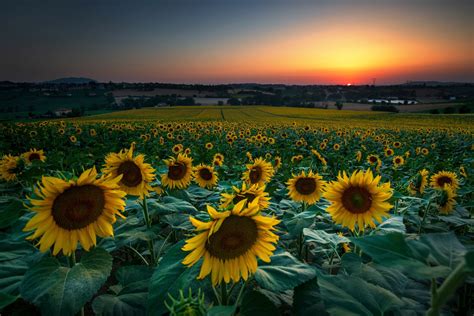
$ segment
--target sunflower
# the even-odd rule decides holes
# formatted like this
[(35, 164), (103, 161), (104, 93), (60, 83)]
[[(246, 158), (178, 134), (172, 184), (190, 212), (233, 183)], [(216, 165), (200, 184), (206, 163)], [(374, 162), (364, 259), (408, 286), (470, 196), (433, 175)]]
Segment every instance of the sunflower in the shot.
[(176, 158), (171, 157), (166, 160), (164, 160), (168, 168), (168, 172), (161, 175), (161, 179), (162, 185), (166, 187), (183, 189), (187, 187), (191, 183), (192, 177), (192, 158), (186, 156), (180, 153)]
[(213, 144), (210, 142), (209, 142), (205, 144), (205, 148), (208, 150), (211, 150), (213, 148)]
[(275, 170), (280, 168), (281, 164), (282, 164), (282, 160), (280, 156), (275, 156), (274, 159), (274, 168)]
[(388, 157), (393, 155), (394, 153), (394, 151), (390, 148), (386, 148), (384, 152), (385, 152), (385, 156)]
[(427, 155), (429, 154), (429, 150), (426, 148), (422, 148), (421, 151), (422, 154), (426, 156)]
[(118, 183), (122, 177), (102, 177), (97, 180), (97, 171), (93, 168), (83, 172), (77, 180), (66, 181), (62, 179), (51, 177), (43, 177), (41, 183), (35, 190), (36, 198), (28, 198), (31, 204), (30, 208), (35, 214), (24, 227), (24, 231), (36, 230), (33, 235), (26, 238), (30, 240), (41, 237), (38, 243), (41, 252), (46, 252), (54, 243), (53, 256), (62, 251), (64, 255), (69, 255), (76, 250), (78, 240), (81, 244), (82, 248), (88, 251), (91, 247), (96, 245), (96, 236), (104, 237), (113, 236), (112, 224), (116, 221), (116, 215), (124, 218), (120, 212), (124, 210), (125, 204), (124, 197), (126, 193), (120, 190)]
[(464, 166), (461, 165), (459, 168), (459, 172), (462, 177), (467, 178), (468, 176), (467, 172)]
[(389, 216), (388, 212), (393, 206), (386, 201), (393, 195), (389, 182), (379, 185), (382, 176), (374, 177), (371, 170), (369, 169), (365, 172), (358, 170), (352, 173), (349, 178), (345, 172), (338, 175), (338, 180), (332, 182), (326, 186), (326, 192), (322, 195), (332, 203), (327, 209), (335, 223), (340, 224), (354, 231), (356, 222), (359, 230), (362, 230), (368, 225), (375, 228), (374, 218), (377, 222), (382, 222), (382, 218)]
[(201, 187), (210, 189), (217, 185), (218, 180), (218, 177), (217, 172), (215, 172), (213, 167), (211, 166), (206, 165), (202, 164), (199, 164), (199, 165), (193, 168), (194, 173), (193, 174), (195, 182)]
[(356, 154), (356, 158), (357, 162), (360, 162), (362, 158), (362, 153), (361, 151), (357, 151)]
[(77, 142), (77, 138), (73, 135), (69, 137), (69, 138), (72, 143), (76, 143)]
[(89, 131), (89, 135), (92, 137), (94, 137), (98, 134), (97, 133), (95, 129), (91, 129)]
[(177, 154), (183, 151), (183, 145), (181, 144), (177, 144), (172, 147), (172, 152), (175, 154)]
[(367, 161), (372, 165), (378, 162), (379, 158), (377, 155), (371, 154), (367, 157)]
[(120, 175), (123, 175), (119, 183), (121, 189), (130, 195), (138, 196), (142, 197), (152, 190), (150, 183), (155, 179), (155, 175), (152, 173), (156, 170), (149, 164), (144, 162), (144, 155), (140, 154), (133, 158), (134, 145), (132, 142), (130, 149), (124, 149), (117, 153), (109, 153), (106, 157), (103, 172), (115, 178)]
[(221, 203), (222, 201), (221, 207), (226, 208), (230, 205), (234, 205), (245, 199), (250, 203), (254, 201), (254, 200), (258, 200), (258, 205), (260, 210), (268, 209), (270, 199), (268, 194), (265, 190), (265, 186), (261, 186), (257, 184), (252, 185), (248, 188), (244, 181), (240, 189), (234, 186), (233, 187), (234, 192), (230, 194), (226, 193), (221, 194), (222, 198)]
[(405, 162), (404, 158), (401, 156), (395, 156), (392, 161), (395, 167), (397, 168), (403, 165)]
[(43, 150), (30, 149), (30, 151), (23, 153), (22, 156), (26, 163), (30, 164), (32, 161), (37, 160), (43, 162), (46, 160), (46, 156), (44, 154)]
[(265, 160), (261, 158), (256, 158), (253, 164), (246, 164), (247, 170), (243, 173), (242, 179), (250, 184), (257, 184), (262, 185), (270, 181), (271, 178), (274, 174), (274, 170), (271, 164)]
[(434, 188), (438, 189), (442, 189), (446, 183), (449, 187), (450, 185), (454, 192), (455, 191), (457, 190), (459, 186), (459, 182), (455, 173), (454, 172), (444, 171), (440, 171), (432, 176), (431, 178), (430, 185)]
[(242, 277), (246, 281), (249, 276), (255, 273), (258, 266), (257, 258), (269, 263), (279, 237), (274, 233), (275, 227), (280, 221), (274, 218), (260, 215), (257, 199), (247, 205), (247, 200), (242, 200), (234, 206), (232, 210), (219, 212), (210, 206), (206, 206), (211, 219), (211, 222), (203, 222), (190, 217), (191, 222), (199, 234), (187, 240), (182, 250), (191, 252), (183, 259), (183, 264), (189, 267), (197, 263), (203, 257), (203, 261), (200, 272), (197, 278), (202, 279), (211, 273), (211, 279), (214, 286), (222, 282), (229, 283), (230, 281), (239, 282)]
[(340, 145), (336, 143), (336, 144), (333, 145), (333, 149), (336, 151), (338, 151), (340, 149)]
[(220, 153), (216, 153), (213, 157), (213, 160), (217, 160), (221, 162), (221, 164), (220, 164), (221, 166), (224, 161), (224, 155)]
[(440, 213), (446, 215), (452, 212), (454, 207), (456, 203), (455, 199), (456, 195), (455, 191), (450, 186), (446, 184), (440, 191), (441, 191), (438, 199), (437, 205), (438, 203), (439, 211)]
[(293, 164), (301, 162), (304, 158), (303, 155), (296, 155), (291, 157), (291, 161)]
[(307, 176), (304, 170), (300, 174), (288, 180), (287, 187), (289, 192), (288, 194), (293, 201), (300, 202), (305, 202), (311, 205), (316, 203), (320, 198), (323, 192), (324, 187), (326, 183), (319, 174), (311, 172), (310, 170)]
[(19, 164), (18, 166), (19, 157), (15, 156), (13, 156), (9, 154), (10, 155), (5, 155), (0, 162), (0, 179), (3, 179), (7, 181), (12, 181), (16, 180), (19, 169), (18, 171)]
[(425, 169), (419, 171), (419, 172), (416, 176), (409, 184), (407, 188), (407, 189), (411, 195), (423, 194), (428, 182), (428, 176), (429, 172)]

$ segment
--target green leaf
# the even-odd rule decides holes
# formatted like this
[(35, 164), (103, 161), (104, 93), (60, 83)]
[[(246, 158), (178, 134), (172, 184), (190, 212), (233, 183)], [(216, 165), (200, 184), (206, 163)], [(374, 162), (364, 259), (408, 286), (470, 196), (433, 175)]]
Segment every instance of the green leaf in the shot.
[(314, 223), (314, 219), (316, 215), (314, 212), (305, 211), (301, 213), (285, 213), (282, 219), (283, 223), (287, 228), (289, 233), (294, 237), (299, 236), (302, 231), (308, 227), (309, 227)]
[(430, 248), (430, 260), (432, 264), (441, 265), (449, 267), (453, 269), (461, 262), (466, 251), (465, 247), (461, 244), (454, 233), (453, 231), (448, 233), (429, 234), (421, 235), (419, 241)]
[(396, 309), (403, 305), (403, 301), (389, 291), (379, 286), (371, 284), (360, 278), (353, 276), (346, 276), (342, 275), (332, 276), (319, 275), (318, 278), (318, 284), (320, 288), (322, 298), (330, 315), (383, 315), (385, 312)]
[[(116, 294), (104, 294), (99, 296), (94, 299), (92, 306), (95, 313), (101, 315), (141, 315), (146, 314), (146, 308), (149, 280), (154, 270), (147, 266), (126, 266), (121, 268), (116, 272), (116, 277), (120, 284), (116, 286), (118, 289)], [(111, 287), (111, 291), (116, 288)]]
[(232, 306), (215, 306), (209, 309), (207, 313), (207, 316), (233, 316), (236, 308), (233, 304)]
[(0, 292), (0, 310), (1, 310), (9, 305), (13, 303), (17, 300), (18, 296), (11, 295), (3, 292)]
[[(428, 266), (424, 260), (429, 255), (429, 249), (425, 246), (419, 243), (414, 243), (410, 245), (406, 242), (403, 235), (399, 233), (391, 233), (386, 235), (367, 236), (360, 238), (350, 238), (352, 242), (361, 248), (365, 254), (369, 255), (375, 262), (385, 266), (394, 267), (413, 277), (422, 278), (428, 278), (446, 276), (450, 271), (449, 267), (439, 266)], [(414, 247), (416, 245), (419, 247)]]
[(165, 196), (159, 203), (158, 200), (151, 200), (153, 199), (148, 200), (148, 207), (150, 215), (151, 216), (169, 214), (175, 213), (194, 214), (198, 212), (194, 206), (188, 202), (178, 198), (171, 196)]
[(285, 251), (278, 251), (271, 258), (271, 262), (259, 265), (255, 274), (255, 278), (259, 285), (263, 288), (274, 291), (282, 291), (289, 290), (313, 278), (316, 274), (314, 268), (299, 261), (289, 253)]
[(152, 315), (161, 315), (167, 312), (164, 302), (168, 297), (168, 293), (177, 298), (180, 289), (192, 288), (193, 292), (204, 285), (202, 281), (196, 280), (200, 268), (200, 264), (195, 264), (193, 267), (189, 268), (182, 264), (182, 262), (187, 253), (181, 250), (184, 244), (184, 241), (180, 241), (168, 250), (160, 262), (158, 267), (154, 272), (150, 280), (150, 283), (148, 299), (148, 313)]
[(80, 311), (81, 307), (88, 302), (106, 281), (112, 268), (112, 256), (104, 250), (100, 248), (96, 248), (91, 251), (84, 253), (80, 262), (71, 268), (61, 266), (57, 259), (49, 257), (43, 259), (32, 267), (26, 274), (21, 285), (21, 293), (23, 298), (40, 307), (42, 313), (50, 315), (73, 315)]
[(280, 314), (278, 310), (274, 304), (263, 294), (257, 291), (252, 290), (250, 291), (246, 291), (243, 296), (241, 305), (240, 310), (240, 316), (251, 316), (255, 315), (264, 316), (276, 316)]
[(328, 233), (323, 230), (316, 230), (304, 228), (303, 233), (306, 242), (314, 242), (318, 244), (329, 245), (334, 249), (340, 244), (344, 243), (348, 243), (351, 241), (347, 237), (341, 236), (335, 233)]
[(317, 279), (315, 278), (295, 288), (294, 293), (293, 300), (293, 314), (302, 316), (325, 315), (329, 315), (325, 310), (324, 301), (323, 303)]
[(2, 234), (0, 244), (0, 288), (5, 293), (13, 295), (19, 294), (19, 287), (24, 276), (28, 270), (30, 265), (42, 256), (32, 244), (25, 240), (19, 241), (9, 239), (8, 236)]
[(0, 228), (5, 228), (11, 225), (17, 221), (25, 210), (22, 200), (15, 197), (10, 197), (2, 196), (0, 199)]
[(374, 231), (378, 234), (397, 233), (403, 233), (403, 235), (406, 231), (406, 228), (403, 222), (403, 217), (401, 216), (393, 216), (384, 221), (376, 227)]

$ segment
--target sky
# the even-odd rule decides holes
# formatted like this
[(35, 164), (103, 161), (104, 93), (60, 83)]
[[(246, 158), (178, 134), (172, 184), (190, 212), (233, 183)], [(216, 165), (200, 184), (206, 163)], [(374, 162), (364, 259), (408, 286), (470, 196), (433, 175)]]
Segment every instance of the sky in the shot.
[(375, 79), (377, 84), (390, 84), (416, 80), (474, 82), (474, 18), (474, 1), (468, 0), (371, 0), (344, 1), (262, 0), (190, 0), (158, 1), (80, 0), (44, 1), (0, 0), (0, 80), (25, 81), (42, 81), (65, 77), (86, 77), (105, 82), (160, 82), (213, 84), (249, 82), (299, 84), (369, 84)]

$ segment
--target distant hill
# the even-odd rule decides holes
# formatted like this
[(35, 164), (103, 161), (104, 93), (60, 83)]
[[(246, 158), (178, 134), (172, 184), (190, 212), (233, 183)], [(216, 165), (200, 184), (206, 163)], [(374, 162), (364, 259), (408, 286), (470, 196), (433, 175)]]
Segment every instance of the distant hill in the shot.
[(61, 78), (49, 81), (44, 82), (46, 83), (51, 84), (86, 84), (91, 82), (97, 82), (96, 80), (88, 78), (80, 77), (69, 77), (65, 78)]

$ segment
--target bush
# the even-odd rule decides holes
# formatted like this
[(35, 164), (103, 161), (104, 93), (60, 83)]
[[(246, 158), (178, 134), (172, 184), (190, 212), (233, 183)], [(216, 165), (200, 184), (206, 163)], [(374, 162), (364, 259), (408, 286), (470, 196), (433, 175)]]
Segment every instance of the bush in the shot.
[(371, 108), (372, 111), (380, 111), (389, 112), (398, 113), (399, 111), (395, 106), (391, 105), (373, 105)]
[(451, 107), (448, 107), (444, 109), (444, 114), (451, 114), (455, 113), (455, 108)]
[(440, 113), (438, 109), (432, 109), (428, 112), (431, 114), (439, 114)]
[(459, 113), (462, 114), (471, 113), (471, 109), (468, 107), (470, 106), (468, 106), (464, 104), (465, 105), (462, 105), (459, 109)]

